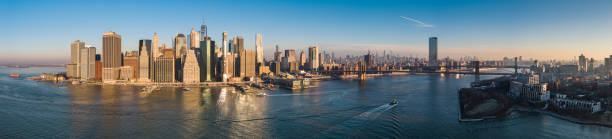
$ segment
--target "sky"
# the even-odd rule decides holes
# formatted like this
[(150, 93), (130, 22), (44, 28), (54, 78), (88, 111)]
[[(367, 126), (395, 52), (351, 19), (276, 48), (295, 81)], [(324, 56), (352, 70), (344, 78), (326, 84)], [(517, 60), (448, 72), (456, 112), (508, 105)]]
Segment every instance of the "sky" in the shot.
[(160, 42), (171, 46), (171, 39), (178, 33), (188, 34), (193, 27), (197, 31), (204, 21), (213, 40), (220, 41), (222, 32), (227, 30), (229, 38), (240, 35), (245, 37), (245, 48), (255, 50), (255, 34), (259, 33), (263, 34), (264, 56), (271, 57), (276, 44), (282, 49), (306, 50), (310, 45), (319, 45), (322, 51), (333, 52), (338, 56), (364, 54), (370, 51), (380, 54), (384, 51), (396, 55), (426, 57), (428, 49), (428, 38), (433, 36), (438, 37), (439, 58), (450, 57), (475, 56), (485, 59), (500, 59), (506, 56), (511, 57), (518, 56), (543, 60), (571, 60), (581, 54), (600, 60), (612, 54), (612, 1), (606, 0), (405, 0), (398, 1), (390, 0), (194, 0), (171, 0), (166, 1), (148, 0), (97, 0), (79, 1), (57, 0), (0, 0), (0, 64), (62, 64), (68, 62), (70, 43), (75, 40), (81, 40), (101, 51), (102, 34), (109, 31), (114, 31), (122, 36), (122, 51), (136, 50), (139, 39), (151, 39), (154, 33), (159, 34)]

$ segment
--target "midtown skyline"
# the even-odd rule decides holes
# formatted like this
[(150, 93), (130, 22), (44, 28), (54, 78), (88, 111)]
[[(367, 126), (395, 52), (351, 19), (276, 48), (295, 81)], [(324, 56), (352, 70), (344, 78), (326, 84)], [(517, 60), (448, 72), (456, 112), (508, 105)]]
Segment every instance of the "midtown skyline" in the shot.
[[(9, 22), (0, 23), (7, 31), (0, 33), (5, 51), (0, 52), (0, 64), (68, 64), (69, 45), (74, 40), (81, 40), (95, 47), (99, 53), (102, 47), (100, 35), (111, 30), (122, 35), (122, 52), (137, 49), (139, 39), (152, 39), (154, 32), (159, 35), (159, 44), (165, 43), (170, 46), (172, 37), (177, 33), (188, 34), (192, 28), (199, 30), (203, 17), (208, 28), (208, 34), (213, 40), (222, 41), (221, 32), (228, 31), (228, 37), (244, 36), (246, 49), (255, 49), (255, 33), (262, 33), (264, 58), (271, 59), (276, 44), (283, 49), (294, 49), (299, 52), (312, 45), (319, 45), (322, 51), (334, 52), (340, 56), (348, 54), (359, 55), (375, 49), (380, 53), (384, 50), (393, 50), (395, 55), (427, 57), (428, 37), (439, 37), (439, 58), (467, 56), (475, 56), (487, 59), (500, 59), (506, 56), (523, 56), (524, 58), (570, 60), (581, 54), (601, 60), (612, 52), (612, 33), (611, 17), (612, 2), (604, 1), (566, 1), (555, 3), (548, 1), (487, 1), (475, 3), (444, 1), (429, 2), (421, 1), (391, 2), (362, 1), (347, 3), (340, 1), (277, 1), (264, 4), (251, 1), (238, 1), (230, 2), (204, 1), (150, 2), (146, 1), (130, 2), (117, 6), (113, 11), (104, 9), (113, 2), (98, 1), (91, 3), (63, 1), (58, 2), (36, 1), (4, 1), (0, 16)], [(108, 13), (122, 13), (115, 17)], [(224, 8), (232, 5), (238, 8)], [(61, 10), (68, 7), (72, 10)], [(487, 10), (480, 14), (479, 10)], [(143, 3), (147, 6), (137, 6)]]

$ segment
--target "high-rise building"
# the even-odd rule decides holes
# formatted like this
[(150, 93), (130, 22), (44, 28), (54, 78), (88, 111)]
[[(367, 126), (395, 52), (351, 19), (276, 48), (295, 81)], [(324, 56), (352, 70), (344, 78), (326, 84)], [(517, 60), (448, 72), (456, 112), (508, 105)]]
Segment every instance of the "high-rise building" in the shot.
[(324, 53), (319, 53), (319, 58), (318, 56), (319, 60), (319, 64), (321, 68), (325, 63), (325, 58)]
[(285, 55), (282, 59), (281, 66), (281, 70), (283, 70), (289, 72), (293, 72), (299, 69), (297, 61), (297, 59), (296, 55), (295, 50), (291, 49), (286, 49), (285, 51)]
[(186, 54), (187, 46), (186, 38), (184, 34), (177, 34), (177, 35), (174, 40), (174, 46), (173, 46), (175, 50), (175, 57), (176, 59), (180, 59)]
[(120, 70), (120, 80), (131, 81), (136, 80), (133, 77), (135, 76), (134, 67), (130, 66), (121, 66), (119, 72)]
[(431, 66), (437, 66), (437, 61), (438, 45), (438, 41), (437, 37), (430, 37), (429, 40), (429, 54), (428, 65)]
[(301, 51), (299, 61), (299, 66), (303, 68), (305, 66), (307, 59), (305, 54), (304, 51)]
[(95, 51), (95, 47), (90, 46), (86, 46), (88, 47), (81, 48), (80, 56), (80, 63), (78, 67), (80, 67), (80, 71), (81, 70), (79, 75), (82, 76), (79, 78), (83, 81), (91, 80), (95, 78), (95, 57), (96, 53)]
[(207, 36), (208, 38), (207, 33), (207, 27), (205, 23), (204, 18), (201, 26), (200, 35), (199, 34), (200, 38), (200, 41), (206, 40), (205, 39)]
[(227, 37), (227, 32), (223, 32), (222, 47), (221, 49), (222, 53), (222, 61), (223, 59), (221, 66), (222, 64), (222, 78), (221, 78), (223, 82), (226, 82), (230, 75), (232, 74), (228, 74), (228, 70), (230, 69), (228, 66), (228, 59), (231, 59), (229, 58), (228, 58)]
[(319, 66), (319, 50), (318, 46), (312, 46), (308, 48), (310, 49), (309, 50), (308, 69), (313, 70), (317, 70)]
[(236, 43), (236, 49), (235, 51), (237, 54), (245, 50), (244, 45), (244, 38), (242, 36), (238, 36), (235, 45)]
[(139, 63), (140, 65), (139, 58), (139, 52), (137, 51), (134, 51), (130, 52), (126, 52), (126, 53), (123, 58), (123, 65), (124, 67), (127, 66), (131, 67), (133, 72), (134, 73), (132, 77), (128, 78), (129, 79), (133, 79), (133, 81), (138, 80), (139, 78), (139, 69), (140, 71)]
[(175, 66), (174, 68), (175, 62), (174, 64), (175, 60), (174, 57), (173, 57), (159, 56), (161, 57), (156, 57), (154, 60), (155, 64), (154, 64), (156, 73), (153, 75), (155, 75), (154, 80), (156, 82), (174, 82), (175, 80), (174, 74)]
[(594, 69), (594, 58), (591, 58), (589, 62), (588, 61), (588, 65), (587, 72), (595, 72), (593, 71)]
[(200, 48), (200, 40), (199, 33), (195, 32), (194, 28), (192, 28), (192, 30), (189, 36), (190, 36), (189, 43), (189, 48), (192, 49), (196, 48)]
[(102, 41), (103, 48), (102, 52), (103, 62), (102, 60), (103, 66), (103, 82), (111, 82), (118, 79), (119, 77), (119, 67), (120, 69), (122, 63), (121, 58), (122, 55), (121, 50), (121, 36), (111, 31), (104, 34), (103, 35), (103, 43)]
[(102, 67), (101, 56), (100, 54), (96, 54), (95, 57), (95, 80), (101, 80), (102, 78)]
[(578, 65), (579, 69), (578, 68), (579, 72), (586, 72), (587, 70), (587, 60), (586, 58), (582, 53), (579, 57)]
[(75, 41), (71, 43), (70, 62), (71, 63), (67, 64), (67, 76), (70, 78), (79, 78), (81, 70), (80, 69), (80, 60), (81, 60), (80, 56), (81, 49), (85, 47), (85, 42), (78, 40)]
[(256, 60), (257, 64), (263, 64), (264, 60), (263, 59), (263, 50), (262, 39), (262, 35), (260, 34), (256, 34)]
[(195, 54), (196, 54), (195, 50), (187, 50), (187, 55), (186, 53), (185, 59), (182, 65), (183, 65), (182, 69), (183, 73), (183, 78), (182, 76), (183, 83), (195, 84), (200, 82), (200, 68)]
[(159, 48), (159, 38), (157, 34), (155, 33), (153, 37), (151, 52), (152, 53), (151, 57), (159, 57), (161, 54)]
[(203, 82), (210, 82), (214, 80), (214, 65), (215, 61), (214, 61), (216, 56), (215, 54), (215, 50), (214, 41), (211, 40), (210, 37), (205, 37), (203, 41), (200, 42), (200, 47), (201, 45), (200, 52), (200, 81)]
[(243, 77), (250, 78), (255, 77), (256, 73), (256, 68), (255, 70), (256, 64), (256, 52), (252, 50), (245, 50), (245, 63), (244, 67), (245, 71), (245, 76)]
[(138, 67), (133, 67), (133, 69), (138, 69), (136, 73), (134, 74), (138, 74), (138, 79), (136, 79), (140, 82), (149, 82), (150, 80), (150, 65), (151, 67), (150, 61), (151, 63), (149, 52), (147, 48), (146, 50), (147, 45), (142, 45), (142, 43), (141, 43), (138, 59)]

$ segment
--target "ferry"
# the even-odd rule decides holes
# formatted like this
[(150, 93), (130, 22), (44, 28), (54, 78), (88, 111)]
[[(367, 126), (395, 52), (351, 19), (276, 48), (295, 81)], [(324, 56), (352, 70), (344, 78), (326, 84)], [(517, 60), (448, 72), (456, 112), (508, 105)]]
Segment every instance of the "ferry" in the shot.
[(10, 74), (9, 76), (12, 78), (19, 78), (22, 76), (19, 74)]

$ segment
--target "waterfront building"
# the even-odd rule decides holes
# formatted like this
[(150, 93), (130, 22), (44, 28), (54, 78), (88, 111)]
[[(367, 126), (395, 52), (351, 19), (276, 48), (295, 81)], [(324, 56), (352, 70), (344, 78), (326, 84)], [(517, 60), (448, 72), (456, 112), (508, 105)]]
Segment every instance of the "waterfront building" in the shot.
[(67, 73), (66, 73), (69, 78), (79, 78), (80, 76), (80, 63), (81, 57), (80, 59), (81, 54), (80, 56), (81, 48), (82, 50), (85, 46), (85, 42), (79, 40), (75, 40), (75, 41), (71, 43), (70, 54), (70, 62), (67, 66)]
[(547, 91), (547, 83), (543, 83), (539, 84), (523, 84), (519, 95), (521, 99), (525, 100), (532, 103), (540, 103), (548, 101), (550, 97), (550, 91)]
[(229, 77), (230, 75), (231, 77), (231, 73), (228, 73), (228, 70), (232, 68), (228, 67), (228, 59), (234, 59), (232, 58), (228, 58), (227, 37), (227, 32), (223, 32), (222, 37), (223, 35), (222, 44), (222, 49), (221, 47), (222, 55), (222, 62), (221, 67), (222, 71), (221, 78), (222, 82), (226, 82)]
[(132, 69), (134, 73), (132, 77), (129, 79), (139, 79), (139, 71), (140, 69), (139, 64), (140, 66), (138, 51), (134, 51), (125, 54), (123, 60), (123, 66), (128, 66), (132, 67)]
[(189, 41), (189, 48), (192, 49), (196, 48), (200, 48), (200, 40), (199, 33), (195, 32), (194, 28), (192, 28), (192, 30), (190, 34), (188, 35), (190, 36)]
[(558, 109), (562, 111), (568, 112), (581, 113), (594, 113), (598, 112), (603, 111), (601, 102), (589, 100), (569, 99), (568, 99), (566, 95), (562, 94), (557, 94), (555, 98), (555, 99), (552, 100), (550, 104), (553, 106), (553, 109)]
[(262, 35), (260, 34), (256, 34), (256, 54), (257, 52), (256, 57), (256, 63), (262, 65), (263, 65), (264, 60), (263, 59), (263, 52)]
[(214, 41), (211, 40), (210, 37), (205, 37), (203, 41), (200, 42), (200, 57), (199, 55), (200, 61), (200, 81), (203, 82), (212, 82), (215, 76), (214, 73), (215, 58), (216, 60), (215, 50)]
[(155, 73), (154, 81), (157, 82), (163, 83), (174, 82), (175, 76), (174, 78), (175, 67), (174, 69), (175, 62), (174, 64), (175, 60), (174, 57), (161, 56), (154, 58), (154, 59)]
[(437, 37), (430, 37), (429, 40), (429, 54), (428, 65), (431, 66), (438, 66), (437, 63), (438, 59), (438, 41)]
[(96, 54), (95, 57), (95, 80), (101, 80), (102, 78), (102, 65), (101, 56), (100, 54)]
[(194, 50), (187, 50), (187, 55), (186, 53), (185, 59), (182, 65), (183, 65), (182, 69), (183, 73), (183, 78), (182, 76), (183, 82), (184, 83), (191, 83), (189, 84), (199, 83), (200, 81), (200, 69), (195, 53), (196, 55), (196, 51)]
[(151, 67), (150, 60), (151, 62), (150, 57), (148, 49), (144, 49), (146, 48), (146, 45), (141, 45), (140, 48), (138, 59), (138, 65), (137, 67), (133, 67), (133, 69), (139, 69), (134, 71), (138, 71), (134, 73), (139, 75), (138, 76), (137, 80), (140, 82), (149, 82), (150, 80), (150, 65)]
[(117, 80), (119, 77), (119, 69), (122, 63), (121, 59), (122, 55), (121, 48), (121, 36), (111, 31), (104, 34), (103, 35), (103, 40), (102, 44), (103, 46), (102, 51), (103, 61), (103, 82), (113, 82), (113, 80)]
[(134, 81), (135, 79), (133, 78), (135, 73), (134, 72), (134, 67), (130, 66), (121, 66), (119, 72), (120, 70), (120, 80), (129, 81)]
[(310, 49), (309, 50), (308, 69), (313, 70), (317, 70), (319, 66), (319, 50), (318, 46), (312, 46), (308, 48)]
[(251, 78), (255, 77), (256, 73), (256, 68), (255, 70), (256, 64), (256, 51), (250, 50), (246, 50), (245, 53), (245, 59), (246, 61), (244, 66), (245, 72), (245, 77), (250, 78)]
[(80, 67), (80, 79), (83, 81), (91, 80), (95, 78), (95, 59), (96, 51), (95, 47), (89, 46), (82, 48), (80, 54), (80, 63), (78, 67)]

